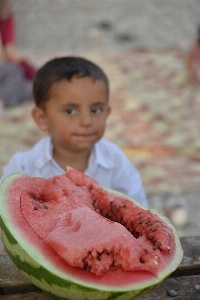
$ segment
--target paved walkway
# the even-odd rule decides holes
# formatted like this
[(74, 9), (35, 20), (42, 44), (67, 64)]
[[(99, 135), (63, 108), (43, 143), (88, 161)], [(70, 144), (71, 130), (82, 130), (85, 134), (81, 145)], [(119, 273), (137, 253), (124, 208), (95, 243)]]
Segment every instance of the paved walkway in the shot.
[(113, 50), (141, 46), (154, 46), (163, 47), (176, 46), (187, 47), (193, 39), (195, 35), (200, 13), (200, 4), (199, 0), (99, 0), (17, 0), (11, 0), (16, 15), (17, 25), (17, 41), (20, 48), (41, 52), (47, 52), (64, 50), (69, 53), (88, 51), (95, 51), (101, 49), (108, 49)]

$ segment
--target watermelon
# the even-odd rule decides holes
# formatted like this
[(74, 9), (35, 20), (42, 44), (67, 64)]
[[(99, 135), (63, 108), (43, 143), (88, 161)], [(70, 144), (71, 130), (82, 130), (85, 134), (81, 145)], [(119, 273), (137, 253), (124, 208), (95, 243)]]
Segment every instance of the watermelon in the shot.
[(97, 182), (82, 173), (70, 168), (66, 174), (47, 179), (31, 177), (19, 174), (14, 174), (6, 178), (3, 182), (0, 189), (0, 221), (2, 240), (11, 259), (20, 271), (34, 284), (43, 290), (51, 293), (63, 299), (76, 300), (110, 299), (127, 300), (134, 299), (150, 291), (172, 273), (180, 263), (183, 255), (181, 245), (177, 234), (174, 228), (167, 218), (154, 211), (143, 207), (136, 201), (118, 192), (100, 187)]

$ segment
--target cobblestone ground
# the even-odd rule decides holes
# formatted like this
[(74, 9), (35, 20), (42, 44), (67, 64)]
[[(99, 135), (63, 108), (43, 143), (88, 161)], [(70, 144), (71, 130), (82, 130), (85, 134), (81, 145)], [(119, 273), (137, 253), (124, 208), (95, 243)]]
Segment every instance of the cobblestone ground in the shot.
[(16, 15), (17, 27), (17, 42), (19, 47), (26, 48), (36, 51), (45, 52), (57, 51), (61, 49), (71, 53), (75, 51), (86, 51), (90, 50), (95, 51), (99, 49), (108, 49), (113, 50), (139, 46), (154, 46), (163, 47), (176, 46), (187, 47), (189, 43), (193, 40), (199, 20), (200, 10), (200, 4), (199, 0), (99, 0), (17, 0), (11, 0)]

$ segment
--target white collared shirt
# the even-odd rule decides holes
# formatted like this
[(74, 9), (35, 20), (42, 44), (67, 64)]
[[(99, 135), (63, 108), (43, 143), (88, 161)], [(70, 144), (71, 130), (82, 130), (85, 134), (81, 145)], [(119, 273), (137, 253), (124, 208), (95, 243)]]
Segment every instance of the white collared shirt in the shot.
[[(113, 143), (103, 138), (94, 145), (89, 158), (88, 166), (84, 173), (94, 179), (102, 186), (116, 190), (125, 194), (135, 199), (148, 208), (148, 203), (142, 185), (141, 179), (138, 171), (123, 153), (119, 147)], [(66, 171), (61, 168), (52, 157), (53, 145), (49, 136), (46, 136), (37, 143), (36, 143), (32, 149), (24, 152), (16, 152), (11, 158), (8, 164), (4, 167), (2, 176), (0, 179), (0, 183), (6, 177), (14, 173), (21, 173), (33, 177), (40, 177), (47, 178), (58, 175), (64, 174)]]

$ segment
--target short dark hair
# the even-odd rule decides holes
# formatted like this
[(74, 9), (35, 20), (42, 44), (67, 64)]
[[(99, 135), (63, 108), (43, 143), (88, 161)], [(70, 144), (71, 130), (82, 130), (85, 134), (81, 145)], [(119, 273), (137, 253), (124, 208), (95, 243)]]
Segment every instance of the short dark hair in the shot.
[(70, 81), (74, 76), (79, 78), (87, 76), (91, 77), (95, 80), (101, 80), (104, 82), (108, 92), (109, 92), (109, 82), (107, 76), (101, 68), (97, 65), (90, 61), (86, 59), (81, 57), (76, 57), (71, 56), (65, 57), (55, 58), (49, 61), (42, 66), (37, 72), (33, 82), (33, 92), (35, 103), (37, 107), (44, 108), (49, 99), (50, 95), (49, 94), (52, 86), (56, 83), (64, 79)]

